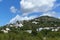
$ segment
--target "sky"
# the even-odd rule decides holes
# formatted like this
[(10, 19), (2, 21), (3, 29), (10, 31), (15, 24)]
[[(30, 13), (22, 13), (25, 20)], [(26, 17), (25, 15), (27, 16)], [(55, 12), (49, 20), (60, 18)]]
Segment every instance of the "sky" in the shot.
[(37, 17), (42, 16), (50, 16), (60, 18), (60, 0), (0, 0), (0, 26), (10, 23), (12, 23), (18, 20), (30, 20)]

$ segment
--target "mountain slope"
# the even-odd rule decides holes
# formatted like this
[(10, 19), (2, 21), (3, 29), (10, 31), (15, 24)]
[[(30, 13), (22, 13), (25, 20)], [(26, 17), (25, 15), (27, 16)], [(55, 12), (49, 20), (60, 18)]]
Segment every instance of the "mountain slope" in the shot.
[[(40, 16), (42, 17), (35, 18), (31, 20), (26, 21), (28, 20), (26, 20), (22, 21), (22, 24), (19, 20), (18, 23), (19, 25), (19, 22), (24, 26), (20, 28), (23, 29), (32, 29), (33, 26), (33, 28), (46, 27), (59, 27), (60, 25), (60, 19), (54, 17), (46, 16)], [(16, 23), (11, 25), (14, 25), (13, 26), (17, 24), (17, 20), (16, 22), (15, 20)], [(8, 24), (10, 25), (12, 24)]]
[(35, 28), (42, 27), (59, 27), (60, 25), (60, 19), (52, 17), (46, 16), (43, 16), (36, 18), (27, 22), (28, 21), (24, 21), (23, 25), (25, 26), (23, 27), (30, 27), (28, 28), (37, 27)]

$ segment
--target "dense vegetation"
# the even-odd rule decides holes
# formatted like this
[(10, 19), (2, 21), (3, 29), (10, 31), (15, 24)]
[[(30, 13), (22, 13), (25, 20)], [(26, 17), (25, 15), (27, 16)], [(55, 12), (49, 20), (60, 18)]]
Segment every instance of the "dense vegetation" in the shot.
[[(57, 31), (53, 31), (53, 32), (50, 30), (44, 30), (37, 32), (36, 29), (42, 27), (59, 27), (60, 25), (60, 19), (58, 19), (53, 17), (45, 16), (41, 16), (43, 17), (39, 17), (32, 20), (26, 21), (26, 20), (21, 23), (25, 26), (21, 27), (15, 28), (14, 23), (13, 25), (12, 23), (13, 27), (10, 27), (11, 24), (8, 24), (2, 27), (0, 27), (0, 36), (0, 40), (60, 40), (60, 29)], [(3, 33), (1, 30), (1, 29), (5, 29), (7, 27), (12, 31), (10, 31), (7, 33)], [(25, 31), (28, 30), (32, 30), (32, 33), (29, 33)], [(32, 23), (33, 21), (38, 22), (37, 24)], [(18, 24), (21, 22), (17, 21)]]
[[(41, 16), (43, 17), (39, 17), (32, 20), (26, 21), (23, 22), (24, 27), (22, 28), (25, 29), (32, 29), (32, 27), (40, 28), (41, 27), (60, 27), (60, 19), (52, 17), (46, 16)], [(33, 24), (32, 22), (35, 22), (33, 21), (37, 22), (37, 24)]]
[(4, 33), (0, 33), (0, 40), (60, 40), (60, 32), (53, 32), (45, 30), (44, 30), (40, 32), (36, 32), (38, 33), (35, 35), (28, 33), (24, 31), (21, 31), (18, 33), (11, 32), (6, 34)]

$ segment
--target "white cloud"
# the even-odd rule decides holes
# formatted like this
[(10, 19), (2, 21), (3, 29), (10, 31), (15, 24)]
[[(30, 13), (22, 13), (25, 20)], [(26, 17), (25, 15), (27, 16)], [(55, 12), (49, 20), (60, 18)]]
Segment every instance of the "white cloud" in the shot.
[(26, 16), (22, 16), (16, 15), (15, 17), (11, 19), (9, 23), (15, 23), (17, 21), (29, 20), (33, 19), (37, 17), (36, 15), (34, 16), (28, 16), (30, 17)]
[[(56, 16), (56, 12), (55, 11), (51, 11), (54, 9), (59, 6), (60, 6), (60, 4), (55, 5), (56, 0), (21, 0), (20, 2), (21, 10), (23, 13), (21, 16), (17, 15), (15, 16), (17, 17), (12, 18), (10, 21), (10, 23), (16, 22), (18, 19), (18, 21), (25, 20), (30, 20), (37, 17), (36, 15), (30, 16), (28, 17), (27, 15), (31, 14), (33, 12), (43, 12), (42, 15), (39, 16), (51, 16), (55, 17)], [(12, 5), (10, 9), (12, 13), (15, 13), (19, 11), (20, 13), (20, 11), (13, 6)]]
[(19, 3), (21, 4), (21, 8), (23, 12), (24, 13), (37, 12), (46, 12), (50, 10), (52, 10), (52, 9), (54, 6), (54, 2), (56, 2), (56, 0), (23, 0)]
[(11, 23), (18, 21), (16, 20), (20, 21), (20, 16), (18, 14), (17, 16), (11, 19), (10, 22)]
[(26, 16), (21, 19), (25, 20), (29, 20), (33, 19), (37, 17), (37, 15), (33, 15), (35, 16), (28, 16), (30, 17)]
[(50, 16), (55, 17), (56, 16), (56, 12), (52, 11), (52, 12), (43, 13), (43, 14), (39, 16)]
[(60, 7), (60, 2), (59, 4), (55, 4), (54, 8), (52, 9), (58, 8), (56, 7)]
[(16, 13), (17, 11), (17, 9), (13, 6), (12, 5), (10, 9), (12, 13)]
[(30, 14), (33, 14), (31, 13), (23, 13), (22, 16), (26, 16)]

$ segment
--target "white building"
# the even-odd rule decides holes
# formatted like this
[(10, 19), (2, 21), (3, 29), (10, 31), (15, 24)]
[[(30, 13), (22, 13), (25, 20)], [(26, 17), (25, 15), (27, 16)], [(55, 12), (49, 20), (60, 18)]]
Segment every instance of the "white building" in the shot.
[(13, 25), (10, 25), (10, 27), (13, 27)]
[(15, 26), (17, 27), (15, 28), (22, 27), (23, 27), (23, 24), (20, 23), (19, 25), (18, 22)]
[(39, 31), (43, 30), (43, 28), (38, 28), (37, 31)]
[(53, 31), (55, 31), (55, 29), (50, 30)]
[(39, 23), (34, 21), (31, 23), (37, 24)]
[(5, 33), (8, 33), (8, 31), (3, 29), (1, 31)]
[(5, 29), (8, 31), (10, 31), (10, 29), (8, 28)]
[(47, 27), (44, 27), (44, 29), (49, 30), (51, 28)]
[(22, 25), (20, 22), (19, 27), (23, 27), (23, 23)]
[(58, 29), (55, 29), (55, 31), (58, 31)]
[(28, 30), (25, 32), (32, 33), (32, 30)]
[(52, 31), (58, 31), (60, 28), (60, 27), (56, 27), (58, 28), (52, 28)]

